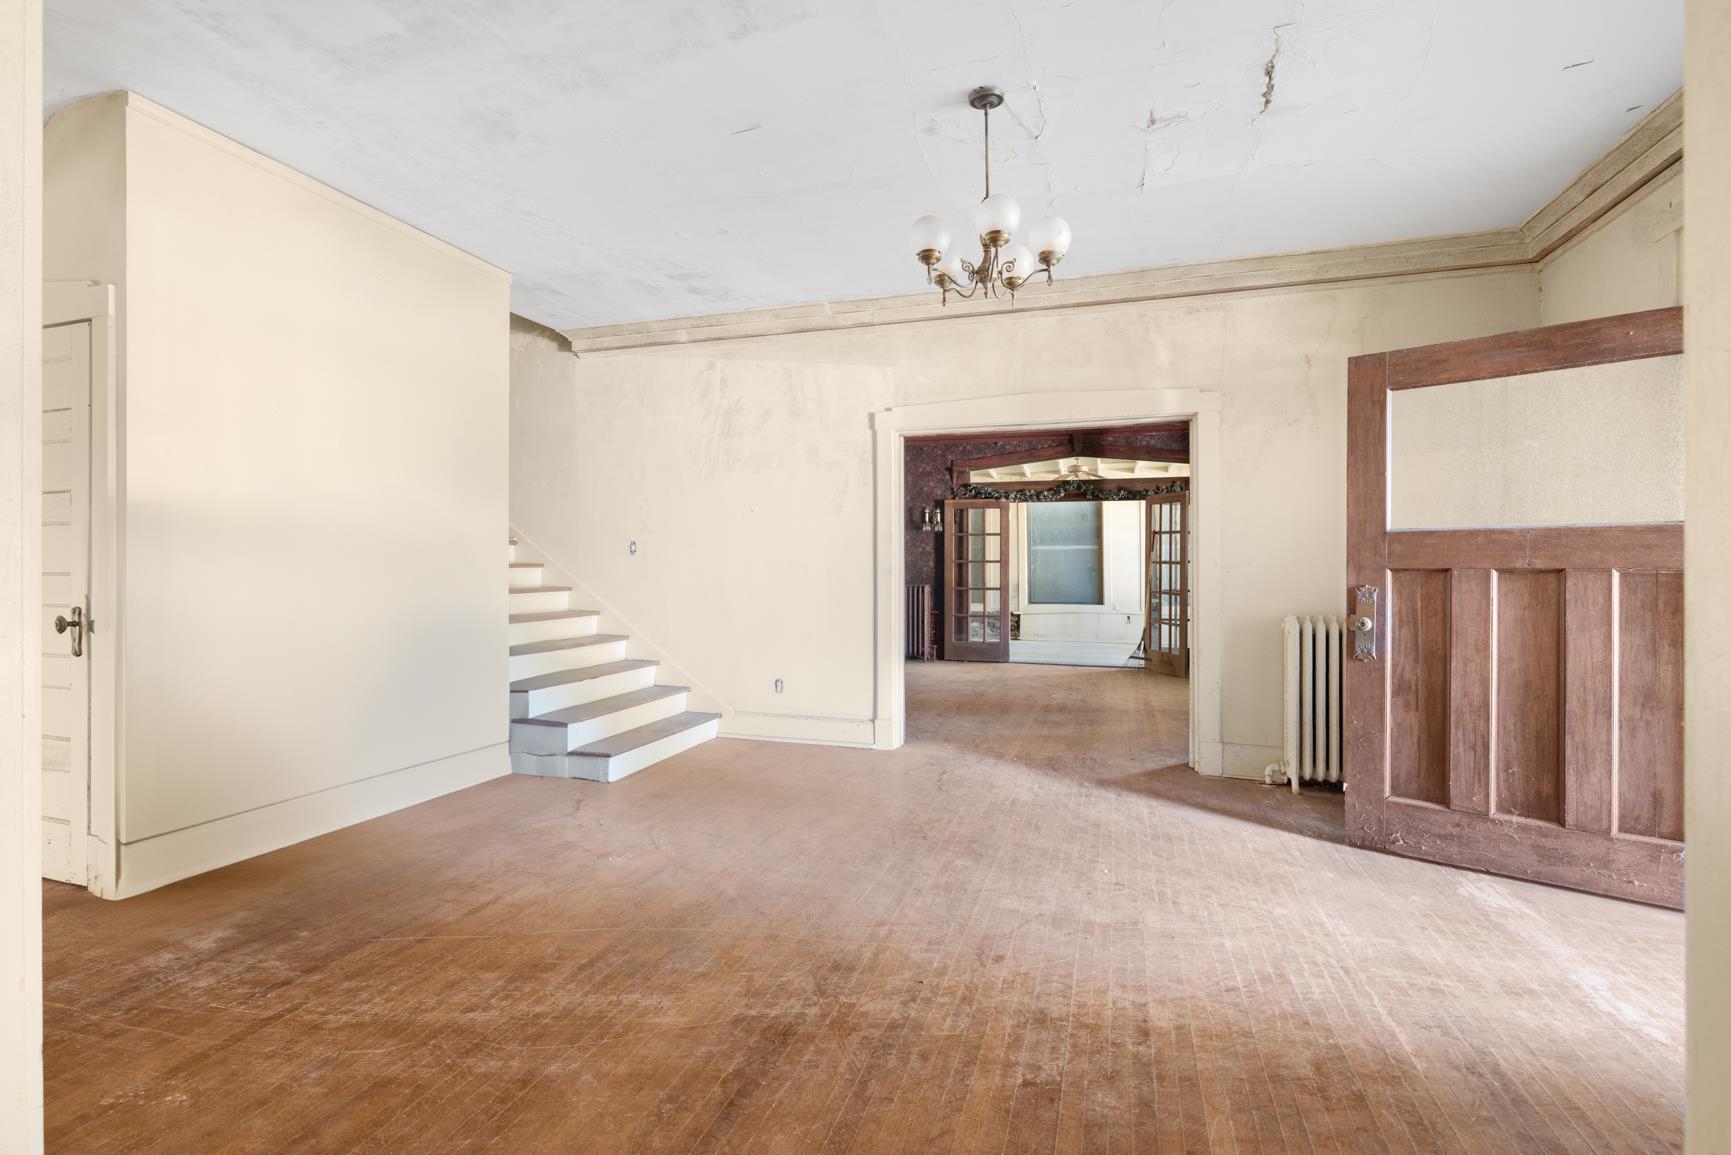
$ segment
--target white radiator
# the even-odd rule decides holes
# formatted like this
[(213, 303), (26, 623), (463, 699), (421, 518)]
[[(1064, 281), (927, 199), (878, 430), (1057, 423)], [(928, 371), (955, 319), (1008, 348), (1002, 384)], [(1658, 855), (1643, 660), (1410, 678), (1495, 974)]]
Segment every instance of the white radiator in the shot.
[(1269, 784), (1288, 782), (1296, 794), (1302, 782), (1340, 782), (1341, 776), (1341, 671), (1345, 639), (1344, 620), (1337, 616), (1287, 616), (1283, 621), (1284, 647), (1284, 745), (1282, 761), (1266, 767), (1265, 779)]

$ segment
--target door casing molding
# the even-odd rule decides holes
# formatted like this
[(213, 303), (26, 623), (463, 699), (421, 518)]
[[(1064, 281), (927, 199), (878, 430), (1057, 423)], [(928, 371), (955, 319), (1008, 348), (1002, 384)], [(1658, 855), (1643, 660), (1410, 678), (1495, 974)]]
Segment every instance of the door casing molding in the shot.
[(1220, 393), (1211, 389), (1147, 389), (1050, 391), (942, 401), (896, 407), (871, 413), (874, 460), (874, 747), (893, 750), (904, 744), (906, 716), (902, 602), (905, 571), (903, 531), (905, 516), (904, 449), (908, 436), (1049, 429), (1181, 420), (1190, 420), (1193, 563), (1190, 722), (1190, 764), (1202, 774), (1223, 774), (1221, 580)]
[(119, 892), (118, 791), (120, 747), (119, 668), (124, 640), (120, 607), (121, 490), (116, 292), (113, 285), (91, 282), (46, 282), (43, 287), (43, 327), (89, 321), (91, 336), (90, 554), (89, 731), (89, 819), (85, 842), (88, 890), (102, 898), (116, 898)]

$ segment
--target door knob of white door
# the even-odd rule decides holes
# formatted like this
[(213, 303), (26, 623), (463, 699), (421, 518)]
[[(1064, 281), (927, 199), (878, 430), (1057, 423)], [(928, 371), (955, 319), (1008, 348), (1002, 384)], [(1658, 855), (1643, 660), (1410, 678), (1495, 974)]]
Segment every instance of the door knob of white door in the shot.
[(59, 615), (55, 618), (54, 625), (57, 634), (64, 634), (71, 630), (70, 652), (73, 657), (83, 656), (83, 638), (85, 630), (85, 623), (82, 607), (75, 606), (70, 609), (70, 617)]

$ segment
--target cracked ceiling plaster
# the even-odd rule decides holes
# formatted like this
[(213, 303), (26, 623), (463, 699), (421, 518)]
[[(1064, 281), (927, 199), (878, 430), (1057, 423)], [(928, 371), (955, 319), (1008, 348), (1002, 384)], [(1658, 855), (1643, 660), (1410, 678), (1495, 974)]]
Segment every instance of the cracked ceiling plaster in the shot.
[(1009, 103), (994, 119), (994, 188), (1017, 195), (1027, 223), (1054, 210), (1074, 223), (1076, 242), (1060, 273), (1074, 275), (1481, 230), (1520, 223), (1681, 83), (1682, 0), (640, 0), (47, 0), (47, 94), (51, 108), (107, 89), (130, 88), (512, 272), (514, 310), (558, 329), (892, 293), (922, 287), (904, 235), (915, 215), (937, 210), (963, 235), (980, 190), (979, 117), (963, 103), (973, 85), (1000, 84)]

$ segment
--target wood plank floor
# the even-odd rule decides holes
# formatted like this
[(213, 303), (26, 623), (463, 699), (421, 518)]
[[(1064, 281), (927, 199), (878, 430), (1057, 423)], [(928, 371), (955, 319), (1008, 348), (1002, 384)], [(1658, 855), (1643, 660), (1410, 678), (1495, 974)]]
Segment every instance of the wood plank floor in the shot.
[(1201, 779), (1181, 767), (1183, 684), (1131, 671), (918, 664), (909, 669), (910, 743), (896, 754), (718, 740), (617, 784), (508, 778), (116, 905), (58, 885), (46, 886), (47, 1112), (50, 1151), (139, 1152), (973, 1152), (1648, 1152), (1680, 1149), (1682, 920), (1676, 914), (1354, 850), (1341, 845), (1339, 799)]

